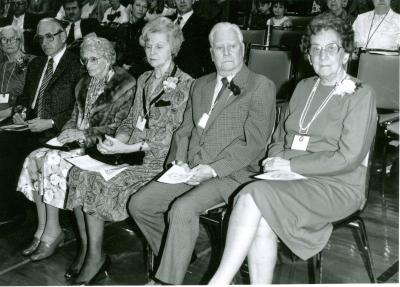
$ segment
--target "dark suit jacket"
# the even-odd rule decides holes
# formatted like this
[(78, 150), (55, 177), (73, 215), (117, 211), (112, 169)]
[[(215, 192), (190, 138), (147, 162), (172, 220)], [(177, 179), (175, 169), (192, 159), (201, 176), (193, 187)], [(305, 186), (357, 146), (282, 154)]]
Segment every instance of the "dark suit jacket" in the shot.
[(233, 95), (229, 89), (225, 90), (211, 114), (204, 129), (197, 124), (204, 113), (208, 113), (212, 100), (216, 83), (216, 73), (209, 74), (196, 80), (192, 87), (182, 123), (179, 129), (175, 132), (171, 148), (171, 152), (167, 164), (176, 159), (188, 163), (191, 168), (199, 164), (208, 164), (215, 170), (219, 177), (229, 176), (241, 183), (248, 181), (250, 173), (259, 172), (259, 162), (265, 155), (267, 146), (273, 130), (275, 118), (275, 95), (276, 91), (274, 83), (262, 75), (256, 74), (244, 66), (232, 80), (240, 89), (240, 95)]
[(185, 72), (195, 78), (197, 78), (210, 72), (210, 68), (211, 58), (209, 50), (208, 38), (209, 26), (199, 16), (194, 13), (187, 21), (183, 27), (182, 31), (184, 37), (184, 41), (178, 54), (174, 62)]
[[(81, 65), (78, 58), (73, 54), (67, 51), (66, 50), (43, 94), (43, 105), (44, 109), (42, 118), (47, 119), (52, 119), (55, 123), (53, 128), (45, 133), (47, 134), (52, 133), (57, 134), (70, 117), (75, 103), (75, 97), (74, 92), (75, 86), (80, 78), (81, 72)], [(27, 108), (27, 119), (31, 119), (36, 117), (36, 109), (32, 110), (31, 106), (35, 97), (43, 70), (46, 64), (47, 57), (38, 57), (29, 62), (26, 79), (26, 82), (22, 96), (17, 99), (17, 104)]]
[(99, 29), (100, 25), (97, 19), (92, 18), (88, 18), (86, 19), (82, 19), (80, 23), (80, 26), (82, 34), (83, 37), (88, 34), (93, 32), (97, 33)]

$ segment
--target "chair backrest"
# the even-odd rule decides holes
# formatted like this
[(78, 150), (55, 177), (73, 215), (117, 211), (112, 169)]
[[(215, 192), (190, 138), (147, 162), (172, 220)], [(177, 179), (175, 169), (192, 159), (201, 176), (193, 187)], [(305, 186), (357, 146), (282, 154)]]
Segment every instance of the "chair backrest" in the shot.
[(359, 61), (357, 77), (368, 84), (376, 91), (377, 108), (392, 109), (397, 110), (399, 107), (399, 55), (387, 55), (375, 54), (367, 52), (368, 53), (361, 53)]
[(299, 16), (295, 15), (297, 16), (290, 16), (291, 19), (293, 24), (293, 29), (298, 30), (304, 30), (307, 26), (311, 20), (312, 18), (312, 16)]
[(292, 56), (291, 51), (279, 50), (265, 50), (266, 46), (252, 45), (250, 50), (249, 61), (248, 65), (251, 70), (257, 73), (264, 75), (270, 79), (275, 83), (277, 90), (277, 98), (282, 99), (287, 99), (290, 95), (291, 91), (292, 59), (291, 61)]
[(264, 29), (262, 30), (241, 30), (241, 31), (243, 35), (243, 42), (246, 44), (257, 44), (261, 45), (265, 44), (266, 33)]
[(273, 29), (269, 29), (270, 33), (268, 37), (269, 41), (269, 43), (265, 43), (269, 46), (275, 46), (288, 49), (294, 50), (298, 50), (301, 38), (303, 31), (286, 29), (272, 28)]

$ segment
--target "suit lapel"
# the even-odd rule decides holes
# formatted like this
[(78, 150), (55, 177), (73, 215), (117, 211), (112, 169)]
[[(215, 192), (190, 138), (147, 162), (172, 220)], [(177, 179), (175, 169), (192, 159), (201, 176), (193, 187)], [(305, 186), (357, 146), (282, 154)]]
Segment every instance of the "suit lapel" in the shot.
[(65, 51), (63, 56), (61, 57), (60, 61), (57, 66), (55, 71), (50, 80), (46, 88), (46, 91), (56, 82), (59, 77), (63, 75), (65, 68), (68, 67), (68, 53), (69, 52)]

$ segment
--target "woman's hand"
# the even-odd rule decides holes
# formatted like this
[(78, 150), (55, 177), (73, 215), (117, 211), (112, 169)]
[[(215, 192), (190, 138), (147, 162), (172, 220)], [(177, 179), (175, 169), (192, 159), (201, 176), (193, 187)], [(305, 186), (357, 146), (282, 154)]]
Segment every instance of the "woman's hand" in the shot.
[(105, 134), (105, 140), (101, 141), (97, 144), (97, 148), (101, 154), (114, 154), (125, 153), (129, 153), (129, 145), (124, 143), (117, 139), (109, 136)]
[(290, 165), (290, 161), (282, 158), (280, 157), (269, 157), (262, 161), (263, 171), (266, 172), (275, 171), (279, 170), (286, 171), (291, 171)]
[(76, 141), (83, 141), (85, 140), (85, 136), (83, 131), (76, 129), (67, 129), (60, 133), (60, 134), (57, 138), (60, 143), (64, 144)]

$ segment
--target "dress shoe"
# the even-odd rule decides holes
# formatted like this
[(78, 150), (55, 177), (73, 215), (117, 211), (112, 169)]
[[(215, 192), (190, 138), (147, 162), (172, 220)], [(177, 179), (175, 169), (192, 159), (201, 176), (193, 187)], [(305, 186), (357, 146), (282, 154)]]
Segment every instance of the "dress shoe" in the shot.
[(103, 277), (107, 276), (108, 278), (108, 271), (111, 265), (111, 259), (109, 255), (106, 255), (104, 263), (102, 265), (98, 271), (90, 280), (86, 281), (74, 281), (72, 285), (86, 286), (89, 285), (96, 285), (98, 284), (94, 284), (98, 281)]
[(23, 252), (21, 252), (23, 256), (27, 256), (30, 255), (36, 251), (40, 243), (40, 239), (34, 237), (32, 241), (26, 248), (21, 251)]
[(59, 236), (51, 243), (46, 243), (42, 241), (40, 243), (37, 249), (30, 257), (31, 261), (35, 261), (34, 262), (42, 260), (54, 254), (58, 247), (62, 246), (64, 242), (64, 234), (62, 231)]

